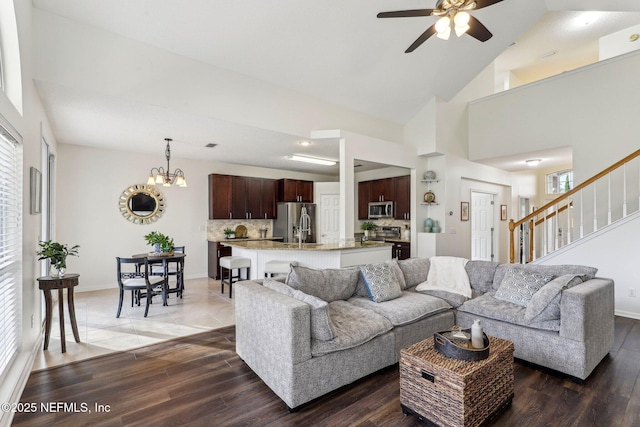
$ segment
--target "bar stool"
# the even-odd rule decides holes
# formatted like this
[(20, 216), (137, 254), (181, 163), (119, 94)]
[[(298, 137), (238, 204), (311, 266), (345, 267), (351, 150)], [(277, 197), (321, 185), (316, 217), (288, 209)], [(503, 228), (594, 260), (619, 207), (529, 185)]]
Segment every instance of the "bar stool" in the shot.
[[(232, 298), (232, 285), (234, 281), (237, 282), (241, 277), (241, 270), (246, 267), (246, 278), (249, 279), (250, 275), (250, 268), (251, 262), (249, 258), (247, 258), (236, 256), (226, 256), (220, 258), (219, 264), (220, 268), (221, 293), (224, 293), (224, 288), (225, 280), (224, 269), (228, 270), (227, 282), (229, 286), (229, 298)], [(233, 277), (233, 270), (238, 269), (238, 275)]]
[(291, 266), (296, 266), (299, 264), (295, 261), (284, 261), (272, 260), (274, 261), (269, 261), (265, 263), (264, 268), (264, 273), (265, 277), (271, 277), (275, 274), (285, 274), (289, 273)]

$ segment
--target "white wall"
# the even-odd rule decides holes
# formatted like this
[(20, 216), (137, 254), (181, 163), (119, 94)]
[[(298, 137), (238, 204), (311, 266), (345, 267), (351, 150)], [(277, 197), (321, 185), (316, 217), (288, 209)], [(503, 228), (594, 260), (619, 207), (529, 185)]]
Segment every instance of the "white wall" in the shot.
[(124, 219), (118, 209), (118, 201), (122, 191), (132, 184), (145, 184), (150, 168), (160, 165), (164, 160), (163, 151), (154, 156), (121, 151), (100, 149), (59, 143), (57, 161), (57, 201), (56, 224), (57, 240), (65, 243), (80, 245), (79, 257), (68, 259), (68, 270), (81, 274), (79, 291), (117, 287), (115, 272), (115, 256), (125, 257), (149, 251), (142, 236), (152, 231), (158, 231), (173, 237), (176, 245), (186, 246), (185, 274), (187, 278), (207, 277), (208, 174), (213, 173), (271, 178), (296, 178), (316, 180), (327, 178), (322, 176), (212, 162), (172, 158), (172, 167), (179, 167), (184, 171), (188, 181), (188, 187), (158, 187), (166, 199), (166, 212), (156, 223), (148, 225), (135, 225)]
[[(22, 209), (22, 252), (21, 321), (22, 329), (18, 344), (20, 352), (8, 370), (0, 385), (0, 402), (17, 402), (32, 365), (34, 352), (40, 350), (42, 336), (41, 295), (35, 280), (39, 275), (40, 263), (35, 255), (40, 237), (40, 229), (41, 215), (29, 215), (29, 171), (31, 166), (41, 170), (41, 140), (43, 136), (56, 150), (56, 141), (41, 102), (33, 84), (31, 2), (22, 2), (14, 1), (14, 5), (17, 18), (22, 90), (22, 114), (4, 93), (0, 91), (0, 114), (22, 137), (23, 158), (22, 171), (23, 176)], [(12, 413), (0, 413), (0, 425), (5, 425)]]
[(640, 122), (637, 118), (640, 113), (640, 106), (637, 101), (640, 96), (640, 81), (637, 77), (637, 71), (640, 67), (640, 52), (634, 52), (538, 82), (472, 102), (469, 106), (469, 159), (473, 161), (511, 155), (533, 151), (571, 146), (573, 150), (574, 180), (579, 183), (636, 150), (639, 146)]
[[(638, 255), (640, 251), (640, 240), (628, 236), (640, 236), (640, 213), (636, 213), (625, 220), (605, 228), (591, 236), (583, 239), (569, 249), (558, 251), (537, 261), (540, 264), (577, 264), (598, 267), (597, 277), (613, 278), (615, 283), (615, 310), (618, 315), (640, 319), (640, 284), (638, 280)], [(629, 292), (634, 290), (636, 297), (630, 297)]]

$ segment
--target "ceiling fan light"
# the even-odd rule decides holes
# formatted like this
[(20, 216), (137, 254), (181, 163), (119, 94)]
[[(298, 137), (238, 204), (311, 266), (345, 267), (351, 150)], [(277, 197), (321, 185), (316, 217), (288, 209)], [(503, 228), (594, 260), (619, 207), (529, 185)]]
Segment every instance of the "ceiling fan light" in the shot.
[[(435, 25), (435, 29), (438, 34), (438, 38), (442, 34), (446, 32), (450, 32), (450, 25), (451, 21), (449, 17), (447, 16), (443, 16), (437, 21)], [(448, 34), (447, 37), (448, 39)]]
[(164, 182), (164, 177), (159, 173), (158, 173), (155, 178), (155, 183), (158, 184), (163, 184)]
[(456, 26), (465, 27), (466, 25), (468, 29), (468, 24), (470, 19), (470, 15), (466, 12), (462, 11), (455, 13), (454, 20), (454, 22)]
[(455, 32), (458, 38), (464, 34), (469, 30), (470, 26), (468, 25), (462, 26), (456, 25), (455, 28)]
[(437, 37), (444, 40), (448, 40), (450, 36), (451, 30), (450, 26), (449, 28), (448, 26), (444, 31), (440, 32), (437, 33)]
[(155, 185), (155, 178), (152, 173), (148, 178), (147, 185), (151, 185), (151, 186)]

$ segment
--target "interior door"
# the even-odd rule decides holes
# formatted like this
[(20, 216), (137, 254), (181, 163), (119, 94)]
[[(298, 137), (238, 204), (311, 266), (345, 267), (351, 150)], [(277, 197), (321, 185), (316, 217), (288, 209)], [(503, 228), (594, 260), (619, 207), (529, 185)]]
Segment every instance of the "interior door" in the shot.
[(339, 243), (339, 238), (340, 198), (338, 194), (323, 194), (320, 198), (320, 204), (319, 239), (318, 243)]
[(476, 260), (493, 261), (494, 257), (493, 250), (494, 216), (494, 210), (493, 195), (485, 193), (472, 192), (471, 197), (471, 259)]

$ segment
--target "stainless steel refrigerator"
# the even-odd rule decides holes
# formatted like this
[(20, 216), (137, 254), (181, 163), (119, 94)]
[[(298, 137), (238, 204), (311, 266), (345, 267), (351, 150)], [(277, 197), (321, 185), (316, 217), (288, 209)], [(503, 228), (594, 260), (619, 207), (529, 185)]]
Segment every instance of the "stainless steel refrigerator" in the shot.
[(298, 231), (301, 224), (301, 215), (302, 207), (306, 207), (306, 212), (308, 216), (307, 220), (309, 231), (303, 231), (303, 241), (307, 243), (316, 243), (316, 205), (312, 203), (307, 203), (289, 202), (287, 203), (278, 203), (277, 208), (277, 218), (274, 222), (273, 229), (273, 236), (283, 236), (285, 242), (298, 242)]

